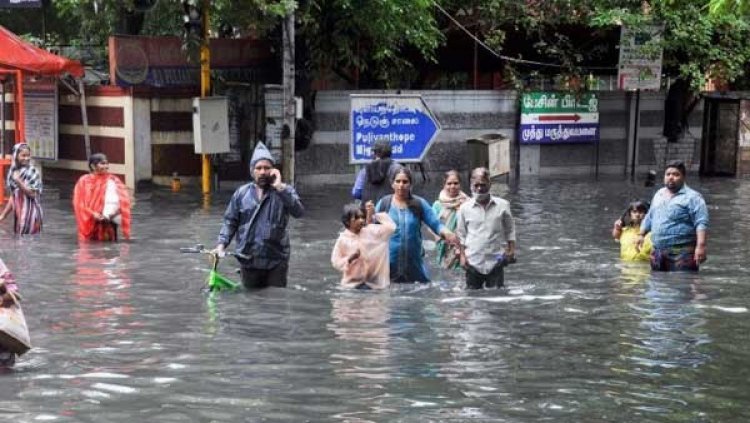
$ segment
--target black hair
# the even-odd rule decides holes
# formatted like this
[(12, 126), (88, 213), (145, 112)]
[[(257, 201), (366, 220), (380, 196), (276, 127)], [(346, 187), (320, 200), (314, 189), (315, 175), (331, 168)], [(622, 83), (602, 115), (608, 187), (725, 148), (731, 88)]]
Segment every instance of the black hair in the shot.
[[(418, 197), (413, 195), (410, 188), (408, 200), (407, 201), (407, 206), (410, 211), (421, 220), (423, 219), (423, 214), (422, 205)], [(414, 183), (413, 182), (413, 176), (411, 171), (406, 167), (401, 167), (391, 175), (391, 183), (394, 183), (397, 176), (403, 173), (409, 180), (410, 184)]]
[(629, 203), (627, 210), (623, 216), (622, 220), (624, 225), (630, 226), (633, 223), (630, 215), (632, 211), (640, 210), (645, 213), (648, 213), (651, 204), (647, 201), (640, 200), (636, 200)]
[(684, 177), (686, 174), (686, 168), (685, 163), (679, 160), (674, 160), (669, 162), (668, 162), (665, 167), (665, 171), (670, 168), (677, 168)]
[(386, 158), (390, 158), (392, 154), (392, 147), (389, 141), (381, 139), (375, 142), (372, 148), (373, 153), (379, 158), (382, 159)]
[(639, 210), (645, 212), (643, 213), (647, 213), (650, 207), (650, 205), (647, 201), (637, 200), (630, 203), (629, 206), (628, 210), (630, 211)]
[(413, 181), (413, 176), (411, 170), (406, 167), (402, 166), (391, 174), (390, 177), (391, 183), (395, 182), (395, 180), (398, 174), (402, 173), (408, 177), (410, 183), (414, 182)]
[(359, 215), (364, 216), (364, 212), (360, 206), (353, 203), (344, 205), (342, 213), (341, 220), (344, 225), (348, 230), (351, 219)]
[(444, 186), (450, 176), (455, 176), (458, 180), (460, 185), (461, 181), (461, 177), (460, 174), (457, 170), (453, 169), (451, 169), (444, 173), (443, 184)]
[(107, 161), (107, 158), (105, 154), (101, 153), (95, 153), (90, 156), (88, 160), (88, 166), (90, 170), (94, 170), (95, 166), (99, 163), (105, 161)]

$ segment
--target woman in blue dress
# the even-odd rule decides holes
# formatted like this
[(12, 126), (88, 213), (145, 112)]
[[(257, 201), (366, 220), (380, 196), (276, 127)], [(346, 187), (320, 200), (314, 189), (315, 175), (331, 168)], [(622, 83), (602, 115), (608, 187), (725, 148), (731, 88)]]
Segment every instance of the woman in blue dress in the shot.
[(423, 260), (424, 254), (422, 244), (421, 225), (425, 224), (435, 233), (450, 243), (457, 243), (455, 235), (442, 224), (427, 201), (411, 193), (412, 175), (408, 168), (401, 168), (392, 175), (392, 187), (394, 193), (381, 199), (376, 206), (377, 211), (387, 212), (396, 224), (396, 230), (391, 237), (389, 245), (390, 278), (393, 283), (430, 282), (428, 273)]

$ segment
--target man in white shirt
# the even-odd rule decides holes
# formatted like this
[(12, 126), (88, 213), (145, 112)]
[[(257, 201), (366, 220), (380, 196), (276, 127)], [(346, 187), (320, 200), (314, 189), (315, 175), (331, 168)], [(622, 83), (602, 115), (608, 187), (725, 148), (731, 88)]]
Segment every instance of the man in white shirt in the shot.
[(466, 271), (467, 289), (480, 289), (484, 287), (502, 287), (504, 283), (504, 276), (503, 267), (509, 263), (515, 262), (515, 225), (509, 202), (499, 197), (490, 195), (491, 180), (487, 168), (480, 167), (473, 170), (471, 176), (470, 185), (473, 197), (461, 206), (457, 214), (457, 225), (456, 232), (461, 242), (461, 262)]

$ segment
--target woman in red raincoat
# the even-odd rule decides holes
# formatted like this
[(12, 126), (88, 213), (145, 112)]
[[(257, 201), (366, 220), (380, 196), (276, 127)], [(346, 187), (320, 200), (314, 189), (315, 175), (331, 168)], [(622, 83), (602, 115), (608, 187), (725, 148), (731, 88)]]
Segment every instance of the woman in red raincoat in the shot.
[(91, 154), (88, 164), (91, 173), (82, 176), (75, 185), (73, 196), (73, 203), (78, 229), (78, 238), (82, 240), (103, 241), (118, 241), (118, 227), (125, 238), (130, 238), (131, 215), (131, 202), (130, 195), (126, 187), (118, 177), (109, 173), (109, 164), (105, 155), (101, 153)]

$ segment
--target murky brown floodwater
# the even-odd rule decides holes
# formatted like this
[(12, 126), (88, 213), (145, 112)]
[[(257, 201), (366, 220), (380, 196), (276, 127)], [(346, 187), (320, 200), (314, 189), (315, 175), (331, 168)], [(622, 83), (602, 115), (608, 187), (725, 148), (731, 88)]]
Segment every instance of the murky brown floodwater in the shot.
[[(329, 264), (329, 255), (340, 226), (337, 219), (348, 187), (300, 190), (309, 216), (294, 222), (290, 288), (222, 294), (211, 300), (200, 291), (207, 266), (205, 257), (179, 254), (178, 249), (198, 242), (213, 245), (227, 196), (223, 194), (205, 209), (194, 194), (159, 191), (138, 194), (133, 240), (127, 244), (78, 246), (68, 200), (45, 199), (45, 235), (16, 241), (7, 233), (11, 222), (3, 222), (0, 255), (19, 278), (35, 348), (11, 370), (0, 374), (0, 421), (112, 422), (307, 421), (376, 422), (475, 421), (479, 422), (592, 421), (740, 422), (750, 420), (750, 355), (749, 276), (750, 182), (724, 179), (692, 180), (687, 181), (707, 197), (712, 215), (708, 261), (699, 274), (651, 274), (646, 266), (620, 264), (608, 231), (630, 199), (653, 191), (621, 181), (527, 179), (513, 192), (496, 185), (511, 200), (518, 225), (520, 261), (506, 271), (507, 291), (464, 292), (458, 275), (433, 272), (434, 284), (396, 286), (384, 293), (340, 291), (337, 287), (338, 276)], [(419, 192), (433, 200), (437, 188), (430, 185)], [(227, 259), (221, 267), (231, 274), (235, 264)]]

